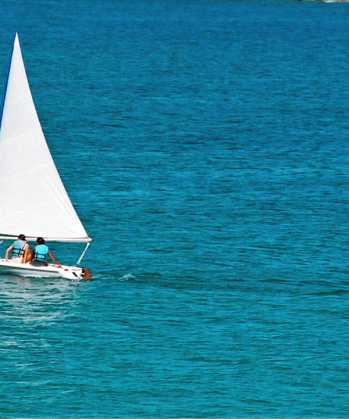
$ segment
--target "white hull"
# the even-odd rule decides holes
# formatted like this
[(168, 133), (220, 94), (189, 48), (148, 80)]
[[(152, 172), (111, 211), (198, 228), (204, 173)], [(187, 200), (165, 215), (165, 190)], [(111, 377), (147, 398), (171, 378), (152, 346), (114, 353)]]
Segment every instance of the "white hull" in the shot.
[(90, 274), (88, 270), (83, 268), (72, 266), (64, 266), (63, 264), (61, 268), (56, 265), (52, 264), (47, 264), (47, 266), (35, 267), (28, 263), (17, 263), (11, 260), (0, 259), (0, 274), (13, 274), (21, 276), (30, 277), (62, 277), (68, 279), (74, 280), (79, 279), (90, 279)]

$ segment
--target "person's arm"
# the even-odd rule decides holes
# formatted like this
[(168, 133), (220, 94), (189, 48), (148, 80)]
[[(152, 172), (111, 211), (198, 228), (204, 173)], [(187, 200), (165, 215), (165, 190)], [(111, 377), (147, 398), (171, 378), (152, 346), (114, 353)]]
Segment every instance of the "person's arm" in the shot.
[(48, 254), (49, 256), (55, 264), (56, 264), (60, 267), (62, 267), (60, 263), (58, 261), (53, 255), (50, 249), (48, 252)]
[(28, 243), (27, 243), (24, 248), (24, 254), (22, 259), (22, 263), (30, 262), (31, 258), (30, 257), (30, 247)]
[(11, 245), (6, 249), (5, 258), (7, 261), (8, 259), (10, 251), (13, 249), (13, 246), (14, 248), (13, 244)]

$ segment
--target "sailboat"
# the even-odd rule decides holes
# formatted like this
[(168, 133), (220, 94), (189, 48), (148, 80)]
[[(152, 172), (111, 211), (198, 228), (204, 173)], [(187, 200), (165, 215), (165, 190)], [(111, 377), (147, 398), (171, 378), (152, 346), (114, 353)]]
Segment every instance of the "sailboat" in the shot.
[(35, 242), (38, 237), (44, 238), (46, 242), (65, 242), (86, 243), (85, 249), (74, 266), (57, 265), (53, 263), (47, 263), (43, 266), (34, 266), (30, 263), (18, 263), (13, 260), (4, 258), (0, 259), (0, 273), (10, 273), (23, 276), (48, 277), (61, 277), (69, 279), (90, 278), (90, 270), (79, 266), (86, 251), (91, 242), (72, 204), (63, 184), (48, 147), (36, 110), (30, 89), (22, 56), (18, 35), (15, 32), (10, 58), (2, 105), (0, 128), (0, 240), (16, 240), (19, 234), (24, 234), (29, 242)]

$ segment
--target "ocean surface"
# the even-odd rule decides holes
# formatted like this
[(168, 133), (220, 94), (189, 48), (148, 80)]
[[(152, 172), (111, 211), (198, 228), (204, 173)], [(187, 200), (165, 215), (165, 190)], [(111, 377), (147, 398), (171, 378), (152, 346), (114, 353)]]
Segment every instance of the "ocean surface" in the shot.
[[(78, 214), (93, 241), (81, 264), (92, 270), (92, 281), (76, 281), (0, 276), (0, 417), (15, 418), (242, 418), (349, 417), (349, 214), (349, 4), (271, 0), (19, 0), (2, 2), (0, 18), (0, 80), (4, 80), (14, 30), (18, 32), (34, 100), (52, 155)], [(82, 247), (51, 244), (52, 251), (63, 263), (76, 263)], [(1, 255), (8, 243), (1, 244)]]

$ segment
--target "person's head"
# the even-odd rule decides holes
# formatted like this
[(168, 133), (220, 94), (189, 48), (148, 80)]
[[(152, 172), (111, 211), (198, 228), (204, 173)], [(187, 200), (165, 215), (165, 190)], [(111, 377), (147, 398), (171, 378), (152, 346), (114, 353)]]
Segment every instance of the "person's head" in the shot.
[(24, 234), (20, 234), (18, 237), (19, 240), (26, 240), (26, 238)]
[(36, 241), (38, 245), (43, 244), (45, 244), (45, 240), (41, 237), (38, 237)]

